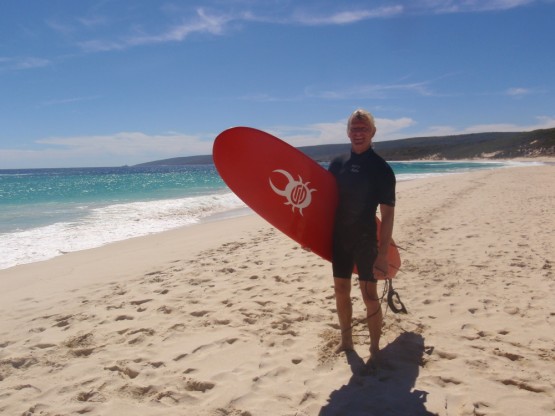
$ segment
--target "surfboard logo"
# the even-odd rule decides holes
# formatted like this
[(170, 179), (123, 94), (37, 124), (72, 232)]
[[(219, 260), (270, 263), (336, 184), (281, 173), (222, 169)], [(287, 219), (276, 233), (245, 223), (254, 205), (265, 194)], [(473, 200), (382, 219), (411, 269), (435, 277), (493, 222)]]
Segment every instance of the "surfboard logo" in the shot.
[(286, 198), (285, 205), (291, 205), (294, 213), (296, 207), (298, 209), (301, 215), (303, 215), (302, 210), (310, 205), (311, 201), (311, 193), (317, 190), (308, 188), (309, 182), (304, 183), (300, 175), (298, 176), (298, 180), (295, 180), (289, 172), (281, 169), (277, 169), (272, 172), (283, 174), (289, 182), (283, 190), (275, 186), (269, 178), (269, 183), (273, 191), (277, 194)]

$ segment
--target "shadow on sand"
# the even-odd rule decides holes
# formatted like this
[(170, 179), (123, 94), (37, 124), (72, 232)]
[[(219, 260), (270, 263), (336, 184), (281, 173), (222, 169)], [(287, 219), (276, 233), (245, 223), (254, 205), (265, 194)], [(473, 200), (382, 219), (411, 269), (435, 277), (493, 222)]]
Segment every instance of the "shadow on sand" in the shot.
[(355, 351), (347, 354), (347, 360), (352, 369), (353, 375), (347, 384), (332, 392), (327, 403), (319, 412), (319, 416), (406, 416), (435, 415), (427, 411), (425, 407), (427, 392), (423, 391), (413, 390), (423, 358), (424, 350), (424, 340), (421, 335), (411, 332), (405, 332), (384, 348), (381, 353), (380, 364), (378, 368), (370, 368)]

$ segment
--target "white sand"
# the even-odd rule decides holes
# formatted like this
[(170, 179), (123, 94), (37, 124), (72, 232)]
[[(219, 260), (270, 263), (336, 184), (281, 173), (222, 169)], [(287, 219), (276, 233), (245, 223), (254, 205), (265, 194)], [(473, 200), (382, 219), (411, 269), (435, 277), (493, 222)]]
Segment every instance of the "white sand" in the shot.
[[(399, 183), (395, 239), (404, 248), (402, 272), (394, 282), (410, 315), (386, 314), (382, 345), (387, 364), (371, 375), (361, 371), (368, 355), (368, 336), (363, 324), (356, 326), (356, 355), (333, 354), (338, 337), (330, 265), (299, 247), (256, 216), (228, 219), (66, 255), (47, 261), (0, 271), (0, 414), (5, 415), (353, 415), (552, 415), (555, 411), (555, 348), (554, 336), (555, 304), (554, 249), (555, 165), (487, 171)], [(364, 315), (358, 290), (353, 292), (357, 319)]]

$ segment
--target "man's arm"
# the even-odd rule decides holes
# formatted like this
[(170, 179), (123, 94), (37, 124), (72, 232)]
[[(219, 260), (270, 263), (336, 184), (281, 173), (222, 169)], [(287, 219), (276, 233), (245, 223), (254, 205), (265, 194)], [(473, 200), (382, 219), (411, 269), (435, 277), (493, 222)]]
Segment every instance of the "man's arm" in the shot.
[(395, 207), (384, 204), (380, 204), (381, 224), (379, 236), (379, 240), (378, 255), (374, 265), (374, 271), (379, 277), (383, 274), (385, 278), (388, 273), (388, 251), (392, 238), (394, 222), (394, 215)]

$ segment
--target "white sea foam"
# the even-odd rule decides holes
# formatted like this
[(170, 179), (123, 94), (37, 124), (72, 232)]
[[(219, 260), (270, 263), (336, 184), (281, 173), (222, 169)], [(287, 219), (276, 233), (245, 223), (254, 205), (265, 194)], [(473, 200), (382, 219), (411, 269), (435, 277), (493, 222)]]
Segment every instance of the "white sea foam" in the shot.
[[(224, 193), (217, 190), (215, 194), (174, 199), (162, 199), (145, 202), (133, 202), (102, 205), (101, 200), (86, 200), (75, 202), (49, 202), (31, 201), (14, 209), (0, 210), (0, 225), (4, 225), (0, 234), (0, 270), (17, 265), (50, 259), (64, 253), (97, 247), (113, 242), (164, 231), (198, 222), (203, 219), (240, 215), (245, 212), (245, 204), (231, 192)], [(460, 173), (471, 170), (534, 165), (543, 163), (506, 161), (500, 162), (474, 162), (447, 161), (443, 162), (397, 162), (397, 181), (410, 180), (441, 175)]]
[(91, 209), (82, 217), (70, 222), (59, 222), (46, 226), (0, 235), (0, 270), (21, 264), (45, 260), (70, 252), (97, 247), (110, 243), (134, 237), (142, 236), (196, 223), (206, 217), (245, 206), (243, 202), (231, 192), (186, 198), (117, 204)]

